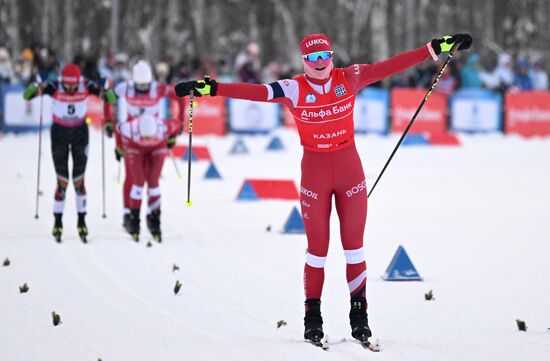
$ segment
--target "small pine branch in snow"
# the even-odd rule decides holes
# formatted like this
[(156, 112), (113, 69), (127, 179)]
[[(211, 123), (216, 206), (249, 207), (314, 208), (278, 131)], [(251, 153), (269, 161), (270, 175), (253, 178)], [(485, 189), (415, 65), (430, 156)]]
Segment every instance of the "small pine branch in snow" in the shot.
[(267, 233), (268, 232), (271, 232), (272, 226), (270, 225), (269, 224), (266, 228)]
[(6, 267), (10, 265), (10, 261), (9, 258), (6, 258), (3, 263), (3, 266)]
[(21, 286), (19, 286), (19, 289), (20, 293), (24, 293), (28, 292), (29, 288), (27, 284), (25, 283)]
[(516, 323), (519, 331), (522, 331), (526, 332), (527, 331), (527, 327), (525, 321), (518, 319), (516, 319)]
[(286, 326), (287, 324), (288, 323), (284, 320), (280, 320), (278, 321), (277, 322), (277, 329), (278, 329), (283, 326)]
[(151, 241), (148, 241), (146, 245), (147, 249), (148, 248), (152, 247), (152, 245)]
[(176, 283), (174, 289), (174, 294), (177, 295), (180, 290), (182, 285), (179, 281), (180, 280), (176, 280)]
[(60, 315), (58, 314), (54, 311), (53, 310), (51, 314), (52, 316), (53, 325), (55, 326), (58, 326), (61, 322)]
[(428, 293), (425, 293), (425, 299), (426, 301), (435, 300), (435, 298), (433, 296), (433, 290), (430, 289)]
[(175, 264), (173, 264), (173, 267), (172, 272), (178, 271), (180, 268)]

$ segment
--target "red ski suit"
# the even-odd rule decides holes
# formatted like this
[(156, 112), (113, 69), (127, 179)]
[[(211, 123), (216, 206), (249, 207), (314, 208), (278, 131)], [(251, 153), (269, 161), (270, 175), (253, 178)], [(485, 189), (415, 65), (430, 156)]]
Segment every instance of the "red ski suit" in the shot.
[[(172, 89), (165, 84), (154, 81), (151, 84), (150, 90), (146, 93), (140, 93), (135, 90), (133, 82), (127, 81), (118, 84), (114, 90), (119, 100), (123, 100), (122, 105), (120, 102), (119, 117), (118, 121), (122, 123), (135, 119), (141, 115), (148, 114), (157, 117), (161, 116), (162, 105), (161, 99), (167, 98), (178, 103), (179, 111), (177, 117), (173, 117), (172, 121), (181, 125), (183, 124), (183, 116), (184, 112), (183, 99), (176, 97)], [(126, 175), (123, 188), (123, 201), (124, 213), (128, 213), (130, 208), (130, 195), (133, 182), (130, 173), (126, 172)], [(115, 133), (116, 143), (117, 148), (122, 148), (126, 155), (125, 143), (123, 143), (119, 133)], [(112, 108), (106, 103), (104, 110), (105, 114), (105, 119), (114, 119)]]
[(142, 140), (139, 129), (139, 118), (123, 123), (119, 123), (115, 129), (125, 151), (124, 155), (125, 161), (126, 178), (131, 180), (129, 196), (129, 209), (140, 209), (143, 196), (143, 192), (144, 184), (147, 183), (148, 199), (148, 204), (147, 215), (156, 209), (160, 210), (161, 194), (159, 181), (163, 165), (167, 152), (167, 148), (166, 139), (170, 136), (179, 134), (181, 130), (181, 125), (176, 122), (167, 122), (157, 119), (157, 134), (154, 140)]
[(332, 70), (329, 78), (321, 82), (304, 75), (267, 84), (218, 84), (216, 95), (249, 100), (280, 103), (288, 107), (294, 116), (304, 151), (301, 166), (302, 173), (300, 203), (308, 244), (308, 250), (304, 273), (304, 285), (306, 298), (320, 298), (324, 281), (324, 267), (329, 245), (329, 222), (333, 194), (340, 223), (340, 234), (347, 264), (347, 280), (351, 296), (365, 296), (366, 280), (366, 266), (363, 249), (363, 239), (367, 210), (367, 189), (361, 161), (354, 144), (354, 132), (353, 111), (356, 94), (365, 87), (426, 60), (431, 54), (428, 45), (403, 53), (381, 62), (370, 64), (358, 64)]

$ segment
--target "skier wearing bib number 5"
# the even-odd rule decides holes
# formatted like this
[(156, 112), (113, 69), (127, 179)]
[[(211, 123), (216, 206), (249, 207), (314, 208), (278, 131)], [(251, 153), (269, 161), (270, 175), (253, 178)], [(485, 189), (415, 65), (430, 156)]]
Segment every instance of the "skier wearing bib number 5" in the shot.
[(366, 265), (363, 247), (363, 237), (367, 212), (367, 194), (365, 177), (360, 159), (354, 143), (354, 130), (353, 113), (356, 94), (364, 87), (418, 64), (431, 57), (435, 60), (441, 52), (449, 52), (456, 41), (461, 43), (457, 50), (468, 49), (472, 41), (471, 35), (463, 34), (434, 39), (428, 44), (377, 63), (352, 65), (342, 68), (333, 68), (331, 40), (323, 34), (309, 34), (300, 43), (305, 74), (267, 84), (219, 83), (209, 77), (202, 80), (179, 83), (175, 88), (177, 96), (185, 96), (193, 92), (195, 96), (208, 95), (277, 103), (287, 106), (294, 117), (304, 151), (301, 163), (301, 208), (308, 244), (304, 274), (305, 301), (304, 338), (319, 346), (323, 335), (320, 302), (324, 280), (324, 269), (329, 243), (329, 221), (333, 195), (340, 223), (340, 234), (347, 264), (346, 275), (349, 288), (351, 305), (349, 314), (352, 336), (367, 346), (371, 332), (368, 323), (366, 293)]
[(62, 68), (60, 79), (42, 84), (32, 83), (24, 91), (24, 99), (29, 100), (38, 95), (46, 94), (52, 96), (52, 117), (53, 121), (50, 134), (52, 155), (57, 177), (57, 185), (54, 198), (54, 227), (52, 233), (57, 242), (61, 242), (61, 236), (63, 231), (62, 218), (65, 202), (65, 195), (69, 180), (68, 157), (71, 152), (73, 165), (72, 174), (72, 180), (76, 195), (76, 207), (78, 215), (77, 227), (79, 236), (83, 242), (87, 242), (86, 238), (88, 231), (85, 221), (86, 209), (86, 190), (84, 182), (84, 177), (88, 156), (89, 131), (86, 121), (88, 96), (93, 95), (100, 96), (109, 103), (114, 103), (116, 98), (112, 90), (103, 88), (102, 82), (98, 83), (83, 78), (77, 65), (73, 64), (68, 64)]

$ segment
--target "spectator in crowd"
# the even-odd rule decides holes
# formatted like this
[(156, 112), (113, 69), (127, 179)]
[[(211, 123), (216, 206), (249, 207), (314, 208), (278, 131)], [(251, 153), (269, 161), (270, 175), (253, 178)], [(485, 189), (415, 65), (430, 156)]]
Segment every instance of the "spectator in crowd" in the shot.
[(173, 81), (174, 75), (175, 77), (176, 64), (173, 57), (171, 56), (169, 56), (164, 59), (164, 61), (168, 67), (168, 74), (166, 80), (167, 84), (171, 84)]
[(523, 91), (528, 91), (533, 89), (533, 84), (529, 72), (529, 62), (525, 59), (519, 59), (516, 64), (516, 72), (514, 78), (513, 86), (518, 90)]
[(168, 84), (168, 78), (170, 74), (170, 68), (168, 64), (169, 63), (164, 62), (160, 61), (162, 62), (158, 62), (155, 66), (155, 73), (156, 77), (159, 81), (163, 83)]
[(11, 83), (14, 79), (14, 74), (10, 57), (10, 55), (7, 49), (1, 46), (0, 51), (0, 85), (7, 83)]
[(513, 65), (512, 61), (512, 57), (507, 53), (503, 53), (499, 55), (497, 68), (495, 70), (495, 74), (499, 80), (499, 84), (498, 89), (502, 92), (506, 91), (513, 83), (514, 79)]
[(115, 86), (120, 83), (126, 81), (130, 79), (130, 72), (128, 67), (128, 63), (129, 59), (127, 54), (123, 53), (119, 53), (114, 56), (114, 65), (111, 79)]
[(217, 73), (214, 61), (211, 57), (205, 56), (206, 57), (196, 58), (193, 61), (193, 70), (194, 68), (193, 76), (197, 78), (201, 78), (207, 75), (214, 77), (216, 77)]
[(465, 64), (460, 72), (461, 82), (461, 87), (464, 88), (474, 89), (478, 89), (482, 87), (481, 75), (480, 70), (480, 56), (477, 54), (472, 54), (468, 56)]
[(236, 80), (235, 79), (230, 62), (228, 61), (226, 57), (220, 57), (222, 58), (218, 59), (217, 65), (218, 71), (218, 79), (224, 79), (219, 81), (228, 82), (233, 82)]
[(395, 87), (400, 88), (412, 88), (416, 86), (415, 81), (413, 76), (410, 71), (404, 71), (400, 73), (395, 75), (391, 78), (390, 86), (391, 88)]
[(500, 91), (500, 78), (496, 71), (497, 67), (497, 63), (496, 58), (492, 58), (487, 61), (486, 66), (482, 69), (480, 73), (482, 84), (486, 89), (493, 91)]
[(431, 84), (434, 77), (438, 73), (438, 68), (437, 63), (431, 62), (427, 64), (421, 64), (414, 69), (413, 75), (414, 83), (417, 87), (424, 88), (428, 88)]
[[(10, 84), (14, 79), (13, 70), (9, 53), (7, 49), (3, 47), (0, 47), (0, 94), (2, 93), (2, 89), (6, 84)], [(0, 135), (3, 128), (4, 121), (3, 108), (3, 97), (0, 97)]]
[(541, 57), (536, 57), (533, 61), (533, 66), (531, 72), (531, 76), (533, 84), (533, 90), (548, 90), (549, 86), (549, 82), (548, 75), (544, 69)]
[(265, 83), (271, 83), (281, 79), (280, 74), (280, 66), (278, 62), (276, 61), (272, 61), (267, 64), (267, 65), (262, 71), (262, 82)]
[(19, 59), (16, 64), (15, 74), (17, 81), (25, 85), (26, 85), (33, 81), (35, 72), (34, 61), (34, 56), (33, 51), (29, 48), (25, 48), (22, 52)]
[[(37, 65), (40, 77), (44, 81), (53, 81), (57, 79), (60, 75), (60, 64), (56, 56), (55, 52), (45, 47), (40, 49), (39, 55), (35, 54), (35, 59)], [(36, 59), (41, 59), (37, 63)]]
[(175, 73), (173, 77), (172, 81), (176, 83), (181, 81), (185, 81), (191, 78), (191, 74), (187, 61), (181, 59), (176, 67)]
[(458, 87), (458, 81), (457, 79), (452, 72), (448, 71), (445, 71), (442, 75), (434, 92), (446, 95), (451, 95)]
[(260, 46), (256, 42), (252, 42), (247, 45), (246, 49), (240, 52), (237, 56), (235, 60), (235, 68), (238, 80), (243, 82), (256, 83), (260, 83), (261, 79), (260, 78), (261, 67), (260, 58)]
[(113, 78), (113, 75), (115, 64), (114, 56), (110, 50), (108, 50), (105, 56), (103, 56), (99, 59), (98, 66), (98, 70), (101, 78), (107, 79), (110, 80)]

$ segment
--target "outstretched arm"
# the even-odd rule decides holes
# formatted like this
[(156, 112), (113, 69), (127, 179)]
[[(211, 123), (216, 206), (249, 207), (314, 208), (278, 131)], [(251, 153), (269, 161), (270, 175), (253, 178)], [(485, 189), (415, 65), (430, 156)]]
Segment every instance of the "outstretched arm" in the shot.
[(451, 36), (444, 36), (440, 38), (434, 39), (426, 45), (413, 50), (402, 53), (381, 62), (370, 64), (355, 64), (344, 69), (345, 75), (352, 88), (357, 91), (368, 85), (400, 72), (421, 62), (431, 56), (435, 62), (441, 52), (450, 52), (456, 42), (460, 45), (457, 50), (466, 50), (471, 46), (473, 39), (469, 34), (456, 34)]
[(344, 68), (345, 75), (353, 90), (358, 91), (367, 86), (404, 70), (424, 61), (432, 55), (431, 43), (419, 48), (399, 54), (386, 60), (380, 62), (369, 64), (355, 64), (348, 67)]
[(30, 100), (37, 96), (41, 94), (44, 95), (44, 94), (52, 96), (55, 94), (57, 87), (57, 83), (49, 82), (44, 83), (40, 84), (34, 82), (29, 84), (24, 91), (23, 96), (24, 100)]
[(280, 83), (283, 82), (287, 83), (294, 82), (294, 80), (282, 80), (269, 84), (235, 83), (218, 83), (214, 80), (207, 77), (203, 80), (183, 82), (176, 85), (175, 90), (176, 95), (181, 97), (186, 96), (193, 92), (195, 96), (201, 96), (205, 95), (218, 96), (254, 101), (280, 103), (284, 105), (290, 106), (292, 102), (287, 91), (283, 91)]

